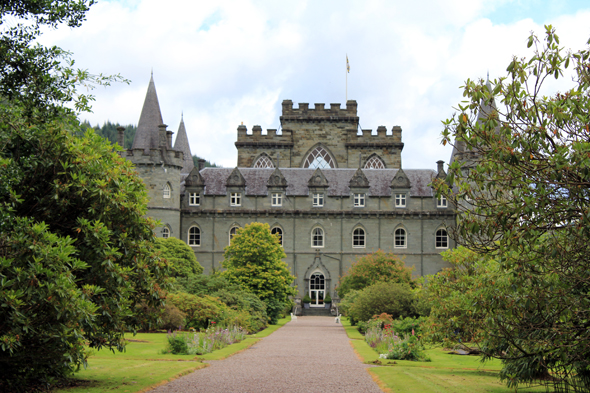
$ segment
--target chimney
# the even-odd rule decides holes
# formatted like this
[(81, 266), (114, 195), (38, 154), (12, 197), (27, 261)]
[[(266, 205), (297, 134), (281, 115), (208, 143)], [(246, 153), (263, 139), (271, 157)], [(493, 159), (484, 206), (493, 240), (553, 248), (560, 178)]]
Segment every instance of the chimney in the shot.
[(168, 144), (167, 147), (172, 148), (172, 138), (173, 132), (171, 131), (166, 131), (167, 141)]
[(205, 160), (203, 159), (199, 159), (198, 162), (198, 168), (199, 172), (203, 169), (205, 164)]
[(159, 142), (158, 146), (161, 147), (166, 147), (167, 141), (166, 130), (167, 126), (166, 124), (162, 124), (158, 126), (159, 132)]
[(118, 133), (117, 136), (117, 143), (123, 148), (125, 148), (124, 143), (124, 134), (125, 128), (120, 126), (116, 128)]

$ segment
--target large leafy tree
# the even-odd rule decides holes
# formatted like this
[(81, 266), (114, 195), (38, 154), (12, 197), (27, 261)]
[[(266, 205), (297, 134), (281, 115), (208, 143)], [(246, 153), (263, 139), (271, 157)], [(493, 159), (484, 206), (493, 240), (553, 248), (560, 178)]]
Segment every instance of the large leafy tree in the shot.
[(199, 263), (191, 247), (181, 240), (173, 237), (165, 239), (161, 238), (156, 239), (156, 250), (160, 251), (161, 257), (166, 259), (170, 265), (171, 271), (171, 276), (176, 277), (189, 277), (195, 275), (199, 275), (203, 273), (204, 269)]
[[(533, 50), (530, 58), (514, 58), (507, 68), (507, 76), (487, 83), (468, 80), (464, 87), (465, 102), (458, 106), (459, 113), (444, 123), (443, 143), (455, 142), (460, 155), (451, 165), (446, 181), (434, 182), (437, 189), (455, 203), (460, 211), (454, 236), (457, 242), (481, 254), (488, 255), (498, 262), (500, 271), (511, 278), (511, 285), (493, 294), (492, 300), (483, 306), (488, 311), (485, 323), (493, 332), (482, 346), (485, 356), (504, 359), (508, 377), (517, 382), (533, 382), (540, 368), (552, 376), (539, 381), (559, 391), (590, 391), (590, 218), (590, 78), (589, 51), (565, 52), (559, 45), (559, 39), (552, 27), (547, 25), (544, 42), (531, 34), (527, 44)], [(548, 80), (561, 78), (568, 72), (569, 85), (560, 92), (550, 95), (545, 86)]]
[(381, 250), (376, 251), (376, 252), (359, 257), (352, 265), (347, 272), (341, 279), (337, 288), (339, 296), (343, 298), (352, 290), (360, 290), (379, 282), (402, 283), (408, 284), (413, 288), (416, 284), (412, 277), (412, 272), (413, 268), (406, 267), (403, 261), (396, 255), (392, 253), (386, 253)]
[(254, 222), (238, 230), (236, 234), (232, 239), (230, 245), (225, 248), (223, 266), (226, 270), (222, 274), (230, 283), (235, 284), (255, 294), (267, 304), (267, 310), (272, 322), (276, 320), (278, 312), (289, 300), (289, 296), (294, 296), (297, 289), (291, 285), (295, 278), (290, 272), (287, 265), (282, 259), (286, 257), (277, 235), (272, 235), (268, 224)]
[(73, 27), (80, 24), (91, 1), (19, 1), (3, 1), (0, 7), (0, 23), (11, 17), (11, 28), (2, 30), (0, 38), (0, 391), (17, 391), (46, 388), (86, 361), (84, 345), (122, 350), (124, 346), (123, 333), (144, 324), (145, 315), (135, 312), (138, 304), (160, 306), (167, 283), (168, 266), (153, 253), (153, 222), (145, 218), (147, 197), (143, 183), (129, 163), (115, 152), (110, 144), (91, 132), (79, 139), (80, 124), (73, 111), (63, 105), (73, 101), (78, 110), (88, 109), (89, 98), (75, 93), (79, 84), (105, 81), (100, 77), (93, 77), (84, 71), (73, 71), (67, 53), (58, 48), (46, 48), (34, 43), (43, 26), (57, 27), (61, 22)]

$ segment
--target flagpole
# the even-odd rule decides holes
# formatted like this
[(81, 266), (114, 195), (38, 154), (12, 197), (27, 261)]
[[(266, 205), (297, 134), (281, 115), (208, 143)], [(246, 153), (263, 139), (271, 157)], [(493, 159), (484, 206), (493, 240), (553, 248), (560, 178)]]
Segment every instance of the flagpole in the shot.
[(348, 100), (347, 99), (347, 77), (349, 70), (349, 63), (347, 55), (346, 56), (346, 67), (345, 71), (346, 77), (346, 85), (345, 100), (345, 104)]

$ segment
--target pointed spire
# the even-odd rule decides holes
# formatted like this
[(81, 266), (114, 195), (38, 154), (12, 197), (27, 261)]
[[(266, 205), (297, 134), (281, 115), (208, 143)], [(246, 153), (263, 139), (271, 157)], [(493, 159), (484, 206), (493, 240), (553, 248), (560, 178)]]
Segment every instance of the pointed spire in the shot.
[(181, 119), (177, 135), (174, 146), (174, 150), (182, 151), (184, 156), (183, 167), (180, 173), (190, 173), (194, 167), (194, 164), (186, 130), (184, 123), (182, 113), (181, 115)]
[(133, 142), (132, 149), (143, 149), (147, 150), (152, 149), (157, 149), (159, 146), (159, 127), (163, 122), (153, 77), (153, 70), (148, 87), (144, 103)]

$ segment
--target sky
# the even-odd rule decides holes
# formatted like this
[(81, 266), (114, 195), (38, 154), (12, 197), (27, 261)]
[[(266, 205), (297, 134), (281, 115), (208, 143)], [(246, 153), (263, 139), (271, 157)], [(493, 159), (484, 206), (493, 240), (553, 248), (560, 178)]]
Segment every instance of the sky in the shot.
[[(92, 6), (82, 27), (74, 29), (64, 27), (46, 32), (40, 40), (42, 44), (59, 46), (72, 52), (77, 66), (94, 74), (119, 74), (132, 81), (94, 89), (93, 113), (83, 113), (81, 118), (97, 126), (107, 121), (137, 125), (152, 70), (164, 122), (176, 133), (183, 115), (192, 153), (226, 167), (236, 167), (237, 153), (234, 145), (238, 126), (243, 123), (250, 131), (255, 124), (264, 130), (280, 128), (281, 101), (289, 99), (297, 103), (340, 103), (345, 106), (346, 99), (357, 101), (361, 128), (376, 130), (378, 126), (402, 126), (402, 168), (435, 169), (437, 160), (450, 161), (451, 147), (441, 145), (442, 120), (451, 117), (462, 98), (461, 87), (466, 79), (497, 78), (506, 75), (506, 69), (513, 56), (531, 56), (525, 42), (532, 31), (542, 37), (545, 23), (555, 26), (562, 46), (576, 50), (585, 48), (590, 35), (590, 3), (586, 0), (416, 0), (309, 1), (197, 0), (103, 0)], [(346, 55), (349, 59), (350, 73), (346, 74)]]

